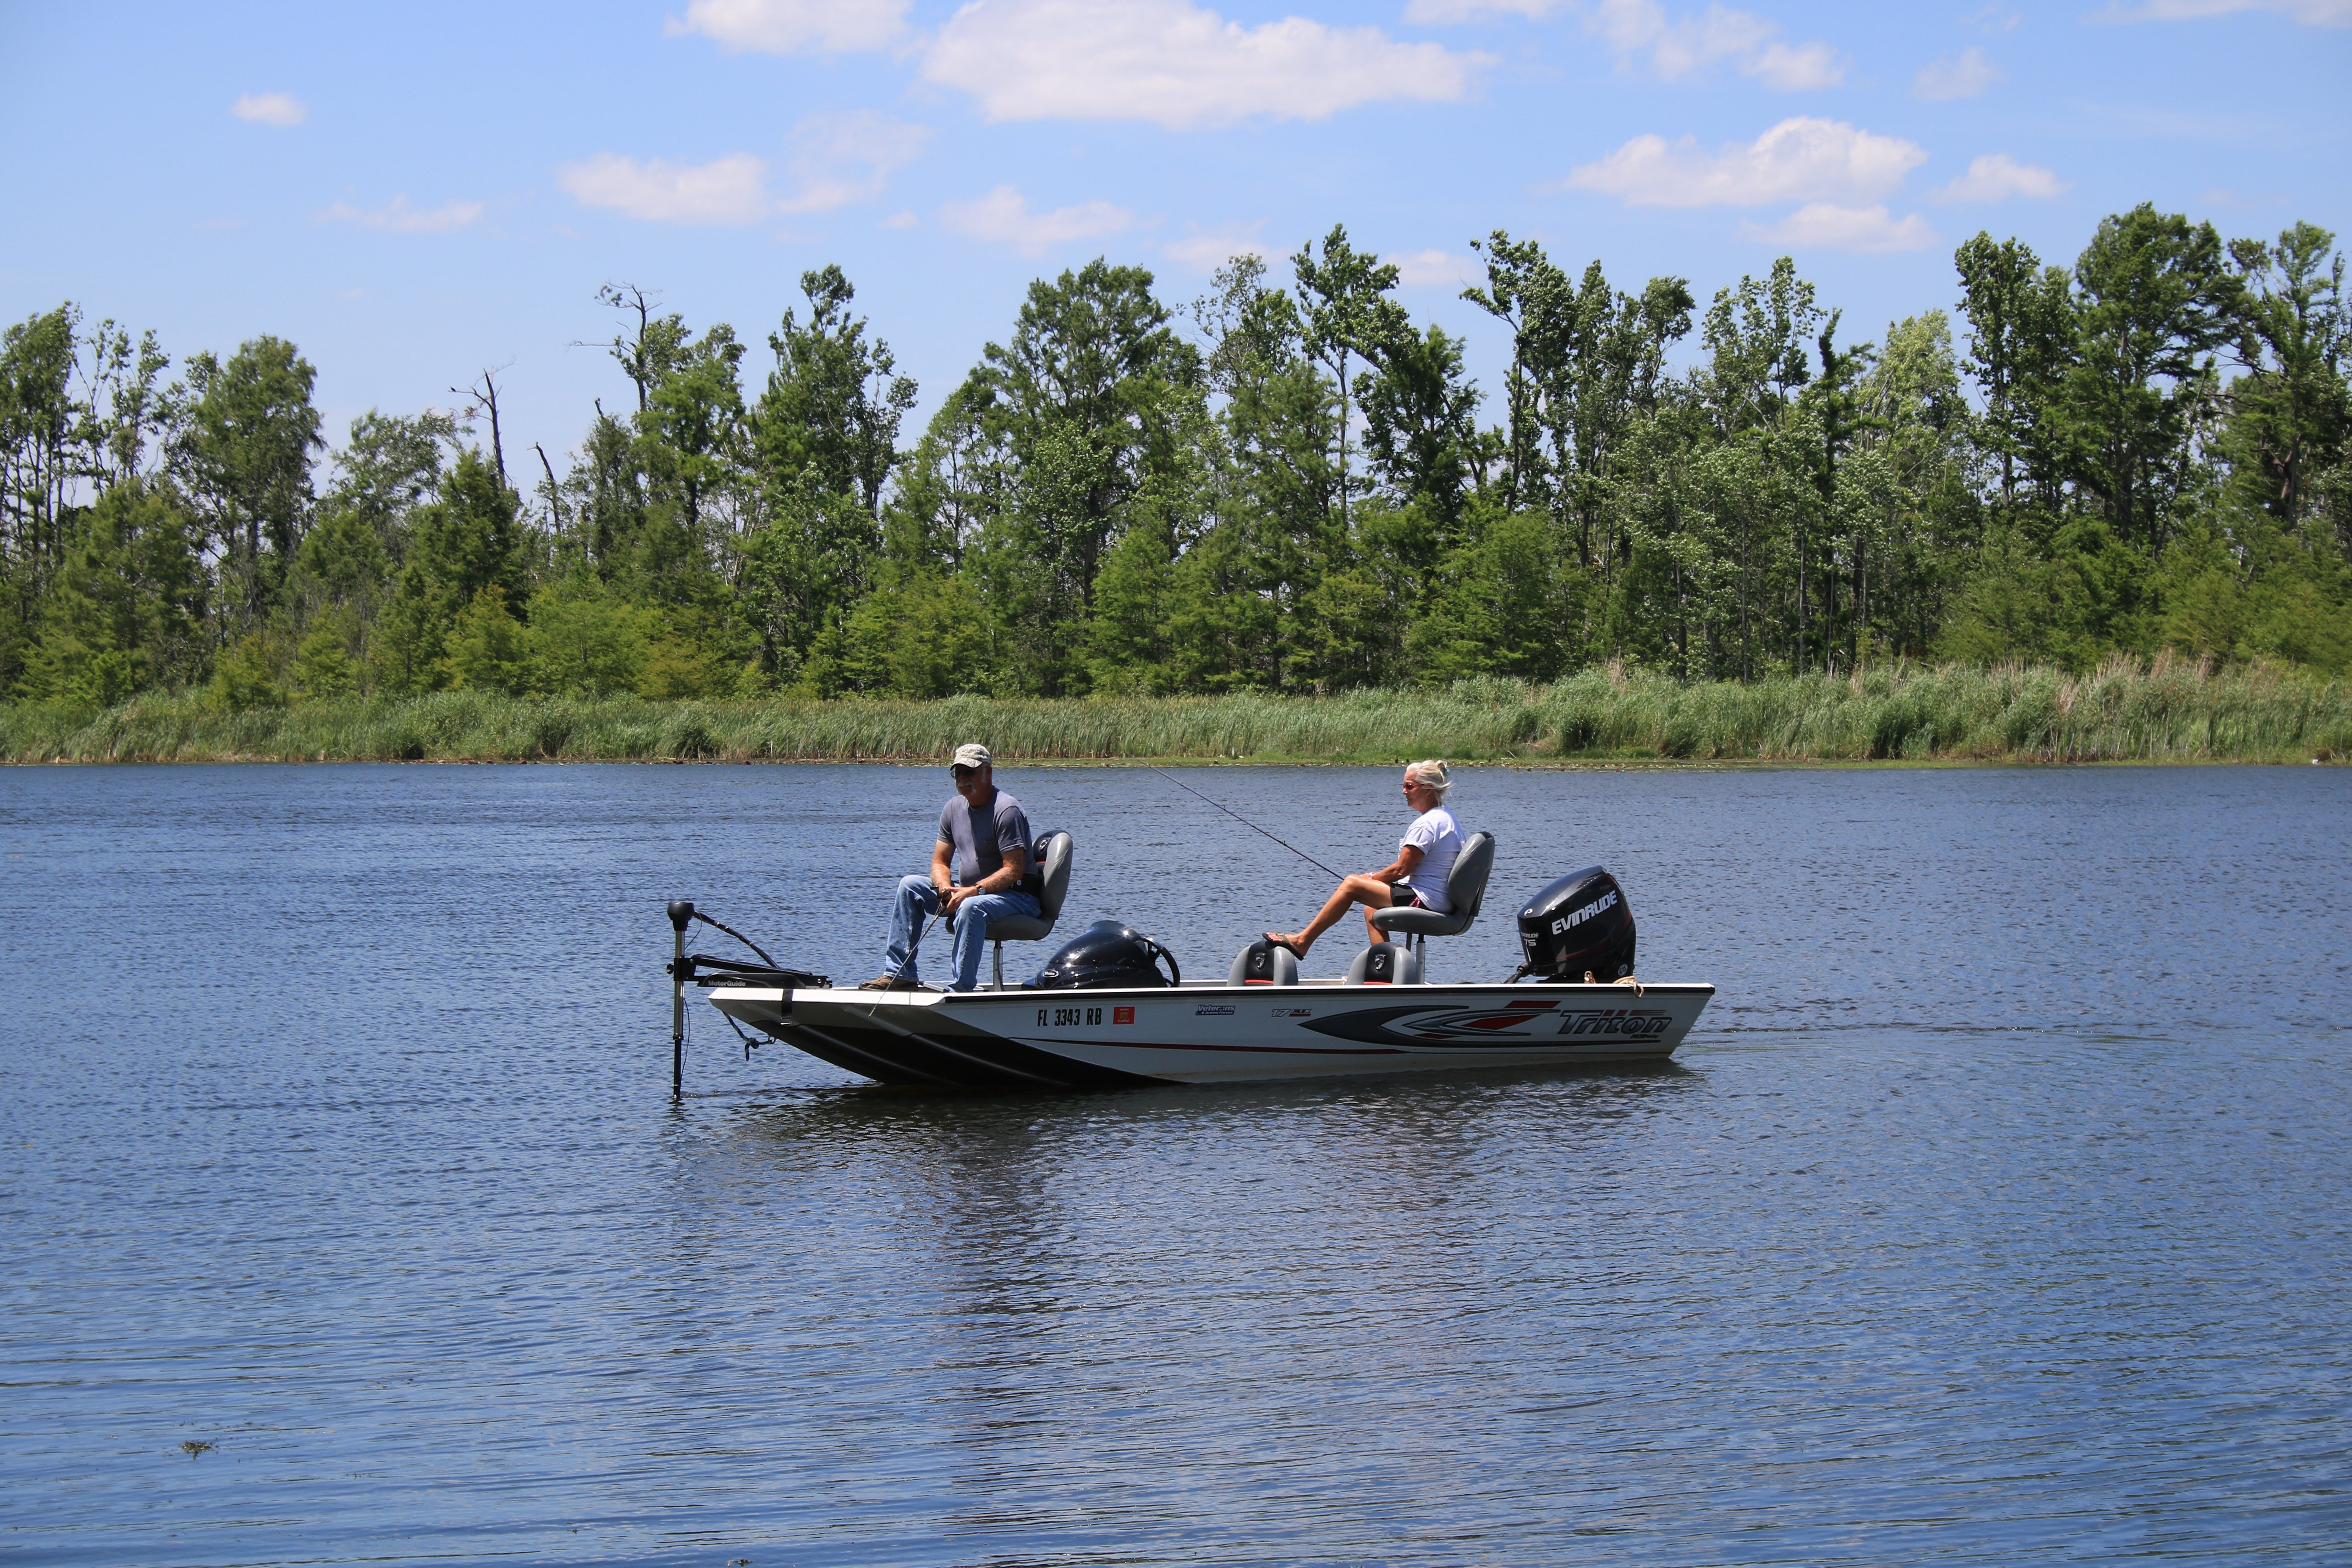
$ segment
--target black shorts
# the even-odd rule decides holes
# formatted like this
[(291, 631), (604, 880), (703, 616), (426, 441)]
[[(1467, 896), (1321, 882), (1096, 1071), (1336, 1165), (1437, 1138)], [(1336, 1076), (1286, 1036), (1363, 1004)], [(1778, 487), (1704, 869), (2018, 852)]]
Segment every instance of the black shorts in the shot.
[(1419, 893), (1407, 883), (1391, 884), (1391, 908), (1417, 908), (1425, 907)]

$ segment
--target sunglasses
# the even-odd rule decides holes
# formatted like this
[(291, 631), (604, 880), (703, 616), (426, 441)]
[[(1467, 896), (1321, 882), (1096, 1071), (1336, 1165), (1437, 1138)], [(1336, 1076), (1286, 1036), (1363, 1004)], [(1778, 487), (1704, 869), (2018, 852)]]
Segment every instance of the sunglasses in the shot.
[(959, 779), (963, 779), (977, 776), (982, 770), (976, 767), (958, 764), (950, 767), (951, 775)]

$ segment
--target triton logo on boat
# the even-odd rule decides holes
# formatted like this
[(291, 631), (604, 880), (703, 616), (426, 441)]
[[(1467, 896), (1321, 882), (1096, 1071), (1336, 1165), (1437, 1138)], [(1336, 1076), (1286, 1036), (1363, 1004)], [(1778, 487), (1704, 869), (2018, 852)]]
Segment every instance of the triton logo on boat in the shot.
[(1233, 1005), (1202, 1005), (1196, 1008), (1196, 1016), (1234, 1016), (1236, 1010)]
[(1307, 1018), (1312, 1016), (1312, 1009), (1298, 1007), (1276, 1007), (1272, 1010), (1272, 1016), (1277, 1018)]
[(1553, 922), (1550, 931), (1552, 934), (1562, 933), (1614, 906), (1619, 900), (1619, 893), (1612, 891), (1601, 899)]
[(1344, 1038), (1386, 1043), (1398, 1039), (1457, 1042), (1481, 1040), (1537, 1045), (1563, 1036), (1591, 1038), (1645, 1039), (1664, 1034), (1673, 1026), (1672, 1015), (1661, 1010), (1564, 1008), (1555, 1001), (1526, 1000), (1497, 1007), (1404, 1006), (1347, 1014), (1307, 1025), (1309, 1029)]

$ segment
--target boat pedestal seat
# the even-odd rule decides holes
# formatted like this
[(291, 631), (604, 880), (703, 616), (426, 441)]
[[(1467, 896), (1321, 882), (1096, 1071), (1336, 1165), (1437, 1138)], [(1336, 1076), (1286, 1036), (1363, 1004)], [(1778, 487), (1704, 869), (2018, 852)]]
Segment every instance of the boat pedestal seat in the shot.
[(1299, 969), (1296, 954), (1287, 947), (1273, 946), (1267, 956), (1271, 973), (1254, 975), (1250, 973), (1252, 955), (1265, 944), (1254, 942), (1238, 953), (1229, 969), (1229, 985), (1265, 984), (1277, 986), (1291, 986), (1299, 984)]
[(1009, 916), (989, 921), (985, 936), (993, 951), (993, 983), (991, 989), (1003, 990), (1003, 945), (1005, 941), (1036, 942), (1050, 936), (1063, 907), (1070, 877), (1074, 841), (1068, 831), (1058, 831), (1047, 836), (1037, 844), (1043, 885), (1037, 896), (1041, 912), (1038, 917)]
[[(1349, 985), (1383, 984), (1419, 984), (1423, 983), (1420, 957), (1412, 945), (1390, 942), (1367, 947), (1356, 955), (1341, 984)], [(1392, 969), (1392, 978), (1374, 979), (1370, 973), (1376, 960), (1386, 955)]]
[[(1470, 835), (1449, 874), (1446, 889), (1453, 908), (1446, 913), (1421, 908), (1391, 908), (1373, 911), (1372, 925), (1381, 932), (1405, 936), (1408, 948), (1420, 954), (1428, 936), (1452, 936), (1465, 933), (1476, 920), (1493, 865), (1495, 841), (1492, 834), (1482, 831)], [(1416, 961), (1412, 982), (1420, 984), (1423, 965)], [(1368, 962), (1369, 950), (1356, 961), (1359, 968)], [(1357, 967), (1350, 967), (1351, 979), (1357, 974)]]

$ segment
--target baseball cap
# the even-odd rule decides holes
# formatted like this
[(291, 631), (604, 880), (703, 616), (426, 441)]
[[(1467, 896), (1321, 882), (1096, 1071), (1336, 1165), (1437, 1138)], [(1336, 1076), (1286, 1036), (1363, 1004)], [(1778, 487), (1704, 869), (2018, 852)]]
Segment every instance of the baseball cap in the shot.
[(977, 742), (967, 742), (959, 746), (954, 754), (952, 762), (953, 766), (977, 768), (990, 766), (991, 755), (986, 747)]

